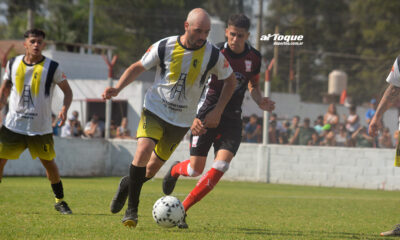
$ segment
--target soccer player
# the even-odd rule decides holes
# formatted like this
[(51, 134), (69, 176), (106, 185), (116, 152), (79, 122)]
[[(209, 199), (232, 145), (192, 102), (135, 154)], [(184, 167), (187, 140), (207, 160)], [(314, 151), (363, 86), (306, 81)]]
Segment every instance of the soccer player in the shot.
[(164, 38), (151, 46), (140, 60), (130, 66), (122, 75), (115, 88), (106, 88), (103, 94), (103, 99), (108, 99), (116, 95), (126, 86), (133, 81), (144, 71), (157, 65), (157, 70), (154, 84), (147, 91), (137, 133), (138, 142), (136, 152), (129, 171), (129, 176), (123, 177), (116, 194), (111, 203), (111, 212), (115, 213), (120, 211), (124, 205), (126, 198), (126, 185), (129, 185), (128, 207), (122, 220), (123, 225), (130, 227), (135, 227), (138, 220), (137, 214), (141, 189), (143, 184), (157, 173), (160, 168), (169, 158), (191, 126), (196, 114), (197, 104), (206, 85), (207, 76), (212, 73), (218, 76), (224, 86), (214, 109), (206, 114), (201, 126), (212, 128), (218, 125), (222, 113), (236, 86), (236, 79), (228, 62), (218, 49), (206, 40), (210, 29), (210, 19), (208, 14), (205, 10), (198, 8), (192, 10), (188, 15), (184, 25), (185, 31), (183, 35)]
[(72, 99), (72, 92), (65, 75), (60, 68), (58, 63), (42, 55), (42, 51), (45, 45), (45, 34), (42, 30), (36, 29), (30, 29), (24, 35), (24, 39), (25, 55), (20, 55), (10, 59), (7, 64), (6, 70), (0, 90), (0, 111), (6, 104), (9, 96), (9, 109), (0, 131), (0, 170), (2, 170), (8, 159), (18, 159), (21, 153), (28, 148), (33, 159), (38, 157), (45, 168), (47, 176), (51, 184), (52, 189), (55, 195), (55, 209), (63, 214), (71, 214), (72, 212), (67, 203), (63, 200), (64, 196), (63, 187), (57, 166), (54, 160), (55, 155), (53, 138), (52, 133), (52, 119), (51, 102), (54, 88), (57, 84), (64, 93), (64, 99), (62, 108), (57, 117), (61, 120), (60, 126), (64, 124)]
[[(382, 128), (382, 118), (385, 111), (390, 108), (391, 105), (396, 103), (399, 99), (400, 93), (400, 56), (398, 56), (395, 61), (389, 74), (386, 80), (389, 84), (389, 85), (385, 91), (375, 113), (372, 118), (369, 124), (369, 132), (370, 136), (374, 137), (378, 137), (378, 130)], [(384, 236), (400, 236), (400, 223), (393, 228), (395, 229), (385, 232), (383, 232), (379, 235)], [(400, 145), (398, 144), (396, 148), (395, 164), (396, 168), (400, 166)]]
[[(228, 60), (235, 73), (238, 84), (232, 97), (228, 103), (222, 115), (220, 123), (217, 128), (211, 129), (201, 124), (207, 112), (212, 111), (215, 107), (223, 86), (218, 76), (212, 75), (208, 86), (208, 90), (204, 102), (199, 103), (200, 107), (197, 116), (192, 127), (192, 131), (190, 143), (190, 159), (182, 162), (175, 162), (165, 176), (163, 183), (163, 192), (168, 195), (172, 193), (179, 176), (195, 177), (200, 175), (204, 169), (207, 156), (209, 150), (212, 144), (214, 147), (215, 159), (211, 169), (200, 179), (195, 187), (183, 201), (183, 206), (186, 211), (210, 192), (227, 170), (232, 159), (238, 150), (241, 140), (242, 128), (241, 107), (246, 90), (249, 89), (253, 99), (258, 105), (260, 109), (267, 111), (273, 111), (275, 103), (269, 99), (262, 96), (259, 86), (259, 75), (261, 63), (261, 57), (259, 52), (253, 48), (246, 42), (249, 36), (250, 19), (242, 14), (235, 14), (230, 17), (228, 21), (228, 26), (225, 32), (228, 41), (219, 45), (221, 51)], [(178, 228), (187, 228), (188, 226), (185, 221), (178, 223)], [(202, 131), (206, 132), (201, 135)]]

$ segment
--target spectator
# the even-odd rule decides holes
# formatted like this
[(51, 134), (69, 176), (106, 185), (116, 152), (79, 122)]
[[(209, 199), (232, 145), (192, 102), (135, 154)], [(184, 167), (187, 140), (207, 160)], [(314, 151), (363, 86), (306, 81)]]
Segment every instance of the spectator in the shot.
[(310, 145), (312, 141), (312, 134), (316, 131), (310, 125), (310, 120), (309, 118), (305, 118), (303, 122), (303, 126), (302, 126), (298, 128), (297, 129), (293, 137), (291, 138), (290, 143), (290, 144), (294, 144), (294, 143), (298, 138), (298, 144), (301, 145)]
[(323, 121), (324, 123), (323, 116), (321, 115), (319, 115), (314, 123), (314, 128), (316, 132), (317, 132), (320, 136), (323, 130), (322, 129), (324, 125)]
[(386, 127), (383, 129), (382, 136), (379, 137), (379, 146), (383, 148), (393, 148), (392, 136), (391, 136), (389, 128)]
[(346, 129), (348, 133), (348, 140), (349, 138), (348, 145), (351, 146), (355, 146), (355, 142), (353, 141), (351, 137), (354, 132), (360, 127), (359, 121), (359, 117), (356, 113), (356, 106), (352, 105), (349, 109), (349, 115), (347, 116), (346, 123)]
[(346, 132), (346, 128), (342, 123), (341, 125), (340, 123), (338, 132), (335, 136), (336, 147), (337, 146), (348, 146), (348, 140), (349, 138), (347, 130)]
[(279, 132), (280, 133), (284, 132), (285, 130), (281, 123), (278, 120), (277, 115), (276, 113), (272, 113), (269, 119), (270, 123), (273, 121), (277, 122), (276, 123), (276, 128)]
[(257, 122), (257, 115), (253, 114), (252, 116), (251, 114), (249, 121), (246, 125), (245, 127), (245, 131), (246, 141), (252, 143), (256, 143), (261, 142), (261, 127)]
[(130, 130), (128, 127), (128, 120), (125, 116), (121, 121), (121, 125), (117, 128), (116, 134), (116, 138), (123, 139), (132, 139), (131, 135)]
[(371, 120), (375, 114), (377, 106), (377, 102), (374, 98), (370, 100), (370, 108), (367, 110), (366, 115), (366, 122), (369, 127), (369, 125)]
[(278, 144), (279, 142), (280, 131), (277, 128), (277, 122), (274, 120), (270, 121), (268, 136), (269, 141), (268, 143), (274, 144)]
[(82, 129), (81, 128), (79, 124), (78, 126), (78, 122), (74, 115), (70, 115), (72, 116), (69, 116), (68, 120), (64, 126), (62, 127), (61, 128), (61, 132), (60, 136), (63, 137), (81, 137), (82, 133)]
[(328, 112), (324, 115), (324, 124), (330, 124), (332, 128), (335, 128), (337, 124), (338, 124), (340, 119), (339, 120), (339, 115), (337, 113), (335, 104), (330, 104), (328, 108)]
[(326, 146), (336, 146), (336, 141), (334, 128), (329, 124), (325, 124), (322, 129), (323, 131), (321, 137), (321, 145)]
[(89, 138), (101, 138), (102, 136), (102, 130), (99, 123), (99, 117), (97, 114), (93, 114), (91, 121), (86, 124), (84, 131), (85, 136)]
[(117, 134), (117, 125), (116, 125), (114, 120), (111, 120), (110, 127), (110, 138), (116, 138)]
[(289, 142), (290, 123), (289, 121), (285, 120), (282, 125), (283, 125), (284, 132), (283, 130), (283, 132), (279, 134), (279, 143), (282, 144), (288, 144)]
[(321, 144), (321, 138), (317, 132), (313, 132), (311, 137), (312, 139), (310, 143), (308, 144), (311, 146), (320, 146)]
[(399, 142), (399, 130), (396, 130), (393, 135), (393, 137), (395, 140), (395, 146), (398, 146)]
[(365, 127), (361, 126), (360, 128), (355, 131), (352, 135), (352, 139), (354, 140), (356, 144), (354, 145), (357, 147), (374, 147), (375, 145), (375, 143), (374, 138), (368, 135), (367, 130)]
[[(298, 138), (293, 138), (295, 133), (298, 129), (299, 127), (300, 117), (296, 115), (292, 119), (292, 124), (289, 129), (288, 133), (289, 139), (289, 144), (294, 145), (298, 145)], [(291, 139), (294, 139), (292, 142)]]
[(75, 119), (74, 121), (74, 125), (75, 129), (74, 134), (75, 137), (79, 137), (83, 135), (83, 131), (81, 123), (79, 120), (79, 115), (78, 111), (74, 111), (73, 110), (72, 115)]
[(61, 127), (61, 132), (60, 137), (72, 137), (74, 136), (73, 133), (75, 129), (75, 126), (74, 121), (76, 120), (74, 116), (72, 115), (68, 117), (68, 121), (66, 122), (64, 126)]
[(58, 136), (59, 134), (59, 126), (58, 124), (59, 122), (55, 114), (52, 113), (52, 124), (53, 134), (54, 136)]

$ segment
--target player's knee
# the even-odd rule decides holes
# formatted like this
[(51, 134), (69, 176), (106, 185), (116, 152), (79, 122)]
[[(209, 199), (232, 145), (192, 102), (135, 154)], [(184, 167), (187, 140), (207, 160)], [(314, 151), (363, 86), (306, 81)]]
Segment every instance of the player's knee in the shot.
[(151, 156), (153, 149), (149, 147), (141, 146), (143, 147), (138, 148), (135, 154), (135, 158), (138, 158), (138, 160), (142, 158), (142, 157), (146, 158), (147, 161), (150, 156)]
[(229, 168), (230, 163), (222, 160), (218, 160), (214, 162), (212, 166), (213, 168), (222, 172), (225, 173)]
[(190, 164), (188, 164), (187, 167), (187, 171), (188, 175), (192, 177), (196, 177), (200, 175), (202, 172), (203, 171), (197, 171), (190, 166)]

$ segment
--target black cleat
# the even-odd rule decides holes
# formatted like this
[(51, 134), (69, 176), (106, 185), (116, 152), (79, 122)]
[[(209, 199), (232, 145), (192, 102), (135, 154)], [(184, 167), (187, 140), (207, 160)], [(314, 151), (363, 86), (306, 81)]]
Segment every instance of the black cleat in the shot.
[(62, 202), (57, 203), (54, 205), (55, 209), (61, 213), (62, 214), (66, 214), (64, 215), (71, 214), (72, 214), (72, 212), (68, 205), (65, 201), (60, 201)]
[(187, 229), (188, 227), (187, 223), (186, 222), (186, 215), (187, 217), (186, 213), (184, 217), (177, 225), (177, 227), (181, 229)]
[(178, 179), (172, 176), (171, 175), (172, 168), (176, 165), (180, 163), (179, 161), (174, 161), (172, 165), (169, 170), (164, 177), (163, 181), (163, 185), (162, 186), (164, 194), (169, 195), (172, 193), (175, 187), (176, 183)]
[(130, 209), (127, 209), (123, 218), (122, 219), (122, 223), (123, 225), (131, 228), (135, 228), (137, 224), (138, 220), (138, 217), (137, 212)]
[(114, 213), (114, 214), (119, 212), (124, 207), (126, 200), (128, 196), (129, 190), (129, 176), (123, 176), (120, 181), (119, 186), (116, 193), (111, 202), (110, 207), (111, 212)]

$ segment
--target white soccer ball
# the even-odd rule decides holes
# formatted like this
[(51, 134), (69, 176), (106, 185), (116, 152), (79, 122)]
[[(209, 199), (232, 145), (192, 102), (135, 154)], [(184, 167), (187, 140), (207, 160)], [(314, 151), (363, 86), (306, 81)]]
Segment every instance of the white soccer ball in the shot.
[(184, 217), (185, 213), (184, 208), (180, 200), (175, 197), (171, 196), (164, 196), (156, 201), (154, 205), (153, 204), (153, 209), (152, 214), (154, 219), (159, 226), (168, 228), (176, 226), (178, 222), (182, 220)]

